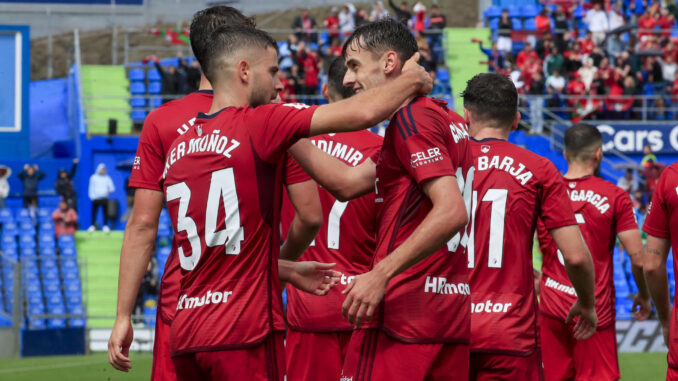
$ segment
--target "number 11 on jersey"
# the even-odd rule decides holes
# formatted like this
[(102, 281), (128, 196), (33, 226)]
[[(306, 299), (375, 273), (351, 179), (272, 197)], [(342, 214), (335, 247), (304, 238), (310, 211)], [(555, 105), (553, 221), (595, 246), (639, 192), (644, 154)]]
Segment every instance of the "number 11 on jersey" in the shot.
[[(481, 200), (481, 202), (491, 202), (488, 254), (488, 268), (501, 268), (503, 261), (503, 250), (506, 210), (508, 195), (508, 189), (488, 189)], [(471, 212), (474, 217), (472, 221), (470, 237), (467, 250), (468, 256), (468, 268), (475, 268), (475, 244), (474, 246), (475, 232), (476, 212), (478, 204), (478, 191), (473, 191)]]

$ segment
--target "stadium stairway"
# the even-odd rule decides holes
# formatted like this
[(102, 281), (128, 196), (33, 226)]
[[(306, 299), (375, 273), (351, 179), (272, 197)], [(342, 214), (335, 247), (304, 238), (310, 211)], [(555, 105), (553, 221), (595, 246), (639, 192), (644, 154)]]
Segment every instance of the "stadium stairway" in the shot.
[(463, 102), (459, 95), (466, 87), (467, 81), (472, 78), (475, 74), (487, 72), (487, 65), (479, 63), (487, 60), (485, 54), (478, 48), (478, 44), (470, 41), (473, 39), (479, 39), (483, 41), (488, 41), (490, 30), (485, 28), (446, 28), (447, 54), (447, 64), (450, 70), (450, 80), (452, 88), (452, 92), (455, 98), (455, 109), (458, 113), (463, 111)]
[(81, 71), (81, 78), (83, 98), (83, 108), (85, 112), (86, 123), (91, 134), (108, 134), (108, 119), (117, 119), (118, 123), (117, 128), (117, 134), (129, 134), (132, 130), (132, 123), (130, 116), (129, 92), (128, 90), (129, 84), (124, 66), (90, 65), (83, 65)]
[(92, 233), (76, 232), (76, 247), (79, 257), (83, 259), (86, 267), (82, 273), (83, 295), (87, 302), (88, 328), (109, 328), (113, 326), (116, 311), (118, 274), (120, 251), (122, 245), (123, 231), (112, 231), (108, 234), (97, 232)]

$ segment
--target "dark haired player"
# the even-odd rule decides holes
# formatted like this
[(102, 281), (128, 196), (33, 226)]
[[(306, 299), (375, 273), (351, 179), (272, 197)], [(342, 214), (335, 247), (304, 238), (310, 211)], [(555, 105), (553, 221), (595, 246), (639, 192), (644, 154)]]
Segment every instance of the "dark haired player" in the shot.
[(674, 272), (678, 275), (678, 163), (675, 163), (664, 169), (659, 179), (642, 229), (648, 234), (646, 246), (646, 253), (643, 261), (645, 277), (657, 310), (657, 314), (661, 324), (665, 343), (669, 349), (668, 362), (667, 380), (678, 380), (678, 315), (675, 303), (672, 312), (671, 307), (668, 283), (667, 262), (669, 251), (672, 247), (674, 258)]
[[(354, 276), (369, 271), (374, 254), (376, 230), (374, 192), (349, 201), (339, 201), (323, 188), (318, 187), (323, 213), (324, 222), (314, 244), (305, 251), (299, 260), (336, 263), (334, 270), (341, 272), (340, 284), (329, 291), (328, 295), (321, 297), (301, 292), (293, 287), (287, 287), (288, 302), (287, 307), (287, 317), (288, 329), (286, 338), (287, 368), (287, 381), (322, 380), (339, 380), (346, 351), (353, 328), (341, 315), (341, 306), (344, 298), (341, 292)], [(309, 138), (315, 146), (350, 166), (356, 166), (368, 160), (380, 150), (384, 139), (368, 130), (337, 134), (327, 134)], [(323, 96), (331, 103), (353, 96), (353, 89), (342, 86), (346, 69), (343, 58), (338, 57), (331, 64), (328, 71), (328, 82), (322, 88)], [(292, 206), (284, 200), (282, 213), (283, 231), (286, 231), (294, 216)]]
[(646, 320), (651, 311), (649, 293), (643, 274), (643, 246), (630, 197), (625, 191), (615, 185), (596, 176), (602, 159), (602, 136), (596, 127), (584, 124), (578, 124), (569, 128), (564, 134), (564, 154), (568, 164), (568, 171), (563, 177), (577, 222), (594, 261), (596, 289), (595, 293), (598, 322), (596, 333), (587, 340), (574, 340), (572, 333), (572, 327), (564, 322), (570, 307), (576, 299), (558, 248), (540, 220), (539, 227), (539, 241), (544, 257), (540, 290), (541, 300), (540, 308), (542, 316), (541, 325), (542, 355), (546, 380), (577, 379), (616, 380), (620, 378), (617, 355), (617, 346), (615, 330), (615, 294), (613, 278), (613, 250), (618, 237), (631, 258), (634, 277), (639, 291), (634, 300), (634, 308), (640, 306), (633, 316), (638, 320)]
[[(167, 159), (162, 181), (172, 222), (175, 228), (182, 274), (176, 314), (172, 323), (170, 345), (178, 379), (263, 380), (282, 380), (284, 375), (283, 324), (280, 279), (284, 279), (285, 266), (279, 263), (279, 219), (285, 151), (300, 138), (334, 132), (343, 132), (368, 128), (389, 115), (408, 98), (431, 90), (431, 79), (413, 59), (407, 63), (403, 74), (398, 80), (345, 100), (322, 106), (308, 106), (296, 104), (268, 104), (276, 98), (279, 85), (276, 42), (265, 32), (240, 25), (218, 28), (208, 39), (206, 76), (214, 88), (214, 99), (208, 114), (199, 114), (194, 127), (174, 141)], [(346, 109), (356, 110), (347, 114)]]
[(597, 321), (594, 306), (594, 277), (591, 257), (579, 231), (560, 174), (550, 161), (507, 142), (509, 133), (517, 127), (520, 117), (517, 107), (517, 91), (508, 77), (498, 74), (478, 74), (469, 81), (462, 95), (464, 99), (464, 116), (469, 128), (476, 172), (474, 179), (471, 205), (472, 217), (470, 238), (467, 250), (471, 290), (471, 380), (542, 380), (538, 337), (537, 314), (538, 305), (535, 293), (532, 254), (533, 239), (539, 217), (543, 220), (546, 228), (563, 253), (565, 265), (580, 299), (573, 299), (567, 320), (580, 316), (574, 331), (576, 339), (586, 339), (594, 333)]
[[(121, 253), (118, 299), (116, 322), (109, 341), (109, 360), (116, 369), (126, 371), (131, 367), (128, 355), (133, 333), (130, 319), (141, 278), (146, 270), (156, 236), (158, 219), (163, 203), (163, 193), (157, 181), (161, 176), (170, 144), (177, 137), (187, 132), (194, 125), (196, 113), (208, 111), (212, 102), (212, 94), (210, 82), (202, 74), (200, 90), (177, 100), (167, 103), (150, 113), (145, 120), (129, 185), (136, 188), (135, 207), (128, 223)], [(152, 380), (172, 380), (176, 378), (169, 348), (170, 325), (176, 309), (179, 287), (180, 268), (176, 248), (176, 242), (173, 242), (173, 250), (168, 259), (161, 284), (154, 339)], [(319, 200), (315, 191), (315, 184), (307, 178), (285, 179), (287, 192), (299, 215), (290, 229), (291, 234), (281, 252), (281, 258), (295, 260), (316, 234), (322, 218)], [(235, 9), (227, 6), (214, 6), (196, 13), (191, 24), (191, 46), (202, 67), (206, 68), (206, 44), (211, 33), (221, 25), (244, 25), (253, 27), (255, 23)]]
[[(340, 199), (349, 199), (372, 189), (376, 190), (377, 246), (372, 270), (356, 277), (344, 291), (347, 295), (342, 308), (350, 323), (360, 328), (353, 332), (343, 370), (343, 379), (364, 380), (467, 380), (469, 359), (470, 302), (465, 251), (468, 238), (464, 229), (468, 220), (473, 167), (467, 131), (462, 118), (447, 109), (444, 103), (423, 96), (402, 104), (386, 131), (381, 153), (360, 166), (351, 168), (307, 144), (292, 148), (289, 152), (313, 178)], [(406, 26), (391, 20), (362, 25), (345, 43), (344, 54), (348, 70), (343, 82), (361, 95), (377, 86), (399, 80), (403, 62), (416, 54), (416, 41)]]

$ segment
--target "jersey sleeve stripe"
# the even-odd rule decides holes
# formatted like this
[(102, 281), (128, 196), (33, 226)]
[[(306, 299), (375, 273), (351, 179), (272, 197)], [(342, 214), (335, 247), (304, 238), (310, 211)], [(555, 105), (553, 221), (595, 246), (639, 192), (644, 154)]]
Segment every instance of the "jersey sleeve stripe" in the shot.
[(416, 126), (415, 121), (412, 115), (411, 110), (411, 105), (408, 105), (407, 107), (407, 111), (412, 128), (415, 134), (419, 134), (418, 133)]
[(397, 115), (396, 115), (395, 120), (395, 122), (404, 141), (407, 137), (405, 134), (402, 126), (399, 120), (399, 116)]

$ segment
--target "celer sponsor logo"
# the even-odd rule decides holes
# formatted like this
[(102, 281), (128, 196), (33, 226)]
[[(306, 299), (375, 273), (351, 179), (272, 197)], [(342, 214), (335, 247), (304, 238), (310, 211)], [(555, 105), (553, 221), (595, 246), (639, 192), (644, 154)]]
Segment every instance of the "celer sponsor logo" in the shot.
[(593, 191), (589, 190), (568, 190), (568, 194), (573, 202), (587, 202), (591, 204), (603, 214), (610, 208), (607, 197), (603, 197)]
[(227, 303), (229, 296), (234, 293), (231, 291), (218, 292), (220, 291), (213, 292), (209, 289), (206, 294), (198, 297), (190, 297), (185, 294), (180, 296), (177, 307), (177, 310), (187, 309), (191, 309), (200, 307), (211, 304), (220, 304)]
[(443, 160), (443, 156), (441, 153), (439, 148), (435, 147), (434, 148), (430, 148), (425, 151), (422, 151), (411, 154), (411, 166), (414, 168), (429, 164)]
[(576, 296), (576, 292), (573, 287), (562, 284), (556, 281), (549, 277), (547, 277), (545, 282), (545, 286), (570, 295)]
[(342, 274), (340, 279), (340, 283), (343, 285), (347, 285), (350, 284), (355, 277), (356, 276), (347, 276), (344, 274)]
[(513, 303), (494, 303), (490, 300), (486, 300), (488, 301), (477, 303), (472, 303), (471, 306), (472, 313), (506, 313), (508, 309)]
[(503, 170), (513, 176), (524, 186), (533, 176), (532, 172), (526, 169), (525, 165), (521, 163), (517, 163), (517, 166), (513, 166), (515, 160), (511, 157), (508, 156), (502, 157), (498, 155), (494, 155), (490, 160), (490, 156), (479, 156), (478, 158), (477, 171), (483, 171), (493, 169)]
[(424, 293), (446, 294), (445, 295), (451, 294), (470, 295), (470, 290), (469, 285), (465, 283), (459, 283), (455, 284), (451, 283), (447, 283), (447, 279), (444, 277), (435, 277), (427, 276), (425, 283), (425, 288)]

